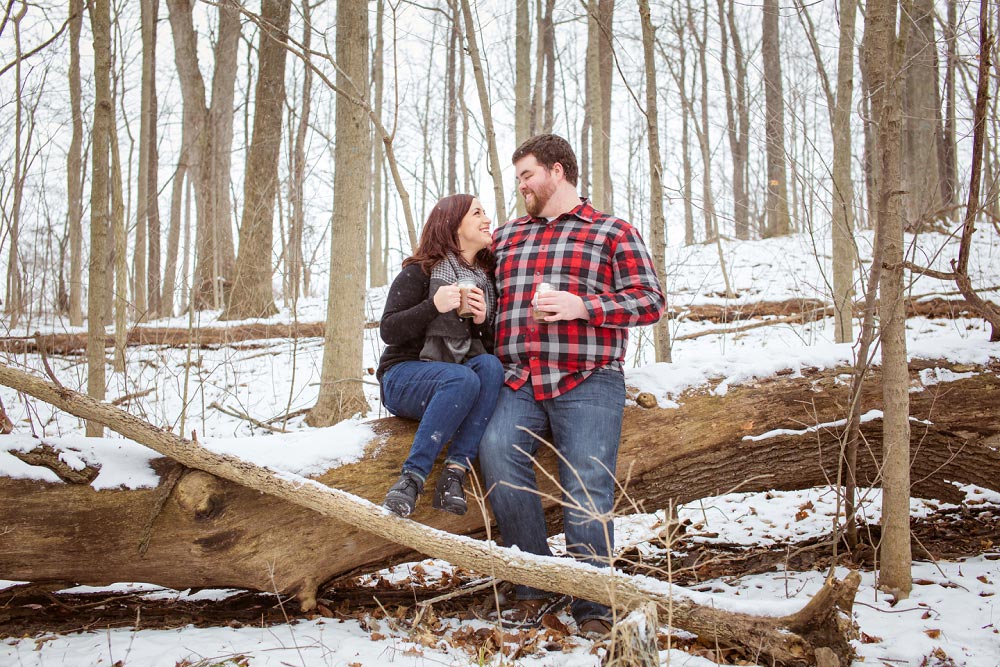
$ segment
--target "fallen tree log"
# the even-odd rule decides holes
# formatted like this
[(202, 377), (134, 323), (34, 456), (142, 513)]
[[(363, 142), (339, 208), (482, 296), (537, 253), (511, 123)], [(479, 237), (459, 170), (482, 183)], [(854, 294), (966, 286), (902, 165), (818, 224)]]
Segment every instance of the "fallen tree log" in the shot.
[[(8, 509), (4, 518), (0, 570), (7, 578), (105, 584), (120, 581), (149, 581), (175, 588), (229, 586), (295, 593), (306, 609), (314, 605), (317, 588), (333, 578), (421, 551), (486, 574), (551, 590), (563, 590), (630, 609), (649, 597), (648, 591), (636, 592), (633, 580), (601, 575), (582, 581), (574, 567), (568, 582), (558, 568), (539, 568), (536, 561), (394, 518), (339, 491), (378, 502), (406, 454), (414, 424), (391, 418), (373, 424), (379, 436), (360, 461), (327, 472), (317, 480), (340, 491), (281, 476), (210, 452), (116, 409), (0, 365), (0, 382), (87, 419), (95, 419), (173, 459), (155, 462), (164, 480), (157, 489), (97, 491), (83, 484), (52, 484), (0, 477), (0, 502)], [(618, 468), (629, 498), (647, 511), (728, 491), (807, 488), (836, 480), (837, 427), (807, 428), (842, 418), (847, 390), (836, 369), (770, 379), (716, 396), (706, 388), (684, 396), (676, 409), (628, 407)], [(954, 500), (959, 494), (952, 483), (973, 483), (996, 490), (1000, 479), (1000, 415), (990, 407), (1000, 403), (998, 368), (952, 368), (957, 371), (981, 371), (955, 381), (933, 385), (911, 395), (912, 416), (924, 421), (913, 428), (914, 493)], [(677, 599), (673, 604), (675, 624), (698, 634), (744, 645), (762, 646), (763, 636), (788, 631), (801, 642), (793, 651), (773, 637), (768, 642), (781, 664), (809, 658), (816, 646), (833, 646), (843, 656), (843, 631), (836, 623), (835, 603), (846, 604), (848, 584), (832, 585), (817, 613), (802, 611), (802, 617), (764, 620), (695, 607), (678, 614)], [(463, 518), (432, 511), (424, 501), (414, 519), (451, 533), (481, 536), (486, 529), (474, 510)], [(863, 424), (870, 449), (862, 459), (861, 479), (874, 480), (881, 430), (878, 420)], [(880, 395), (876, 373), (862, 401), (866, 409), (879, 407)], [(561, 512), (550, 506), (551, 523), (558, 524)], [(835, 639), (814, 641), (815, 633)], [(320, 519), (317, 511), (337, 520)]]
[[(272, 339), (323, 338), (326, 322), (274, 323), (253, 322), (225, 327), (177, 327), (133, 326), (126, 334), (126, 346), (157, 345), (176, 347), (188, 345), (199, 346), (233, 345), (241, 342)], [(687, 306), (674, 306), (671, 318), (703, 322), (724, 323), (766, 318), (780, 318), (775, 323), (816, 320), (833, 314), (832, 306), (819, 299), (802, 299), (725, 304), (699, 304)], [(44, 352), (62, 355), (82, 354), (86, 348), (87, 333), (62, 333), (0, 337), (0, 352), (19, 354)], [(937, 297), (927, 298), (913, 297), (906, 302), (907, 317), (950, 318), (975, 315), (966, 302)], [(105, 347), (113, 347), (115, 343), (113, 334), (105, 337)], [(364, 324), (366, 329), (378, 328), (379, 321), (369, 321)]]

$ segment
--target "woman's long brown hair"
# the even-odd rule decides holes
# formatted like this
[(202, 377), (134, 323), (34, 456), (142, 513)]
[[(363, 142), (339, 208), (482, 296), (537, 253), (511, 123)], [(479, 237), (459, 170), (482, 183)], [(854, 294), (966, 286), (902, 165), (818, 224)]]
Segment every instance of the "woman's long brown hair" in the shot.
[[(413, 255), (403, 260), (403, 267), (416, 263), (420, 264), (425, 273), (429, 275), (433, 266), (446, 257), (447, 253), (451, 252), (461, 261), (465, 263), (462, 257), (457, 232), (462, 220), (471, 208), (474, 197), (468, 194), (455, 194), (443, 198), (437, 202), (429, 214), (422, 230), (418, 246)], [(475, 264), (491, 275), (495, 265), (495, 259), (489, 248), (484, 248), (475, 255)]]

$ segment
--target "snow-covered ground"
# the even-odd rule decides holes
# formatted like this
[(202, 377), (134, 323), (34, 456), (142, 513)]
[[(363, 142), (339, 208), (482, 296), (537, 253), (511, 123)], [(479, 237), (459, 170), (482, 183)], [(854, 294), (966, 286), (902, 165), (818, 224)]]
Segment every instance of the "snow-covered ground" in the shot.
[[(155, 424), (186, 433), (196, 430), (203, 445), (303, 476), (358, 458), (371, 435), (365, 421), (384, 415), (373, 376), (365, 386), (370, 412), (327, 429), (307, 428), (300, 417), (273, 422), (288, 432), (275, 433), (219, 411), (217, 405), (265, 421), (311, 406), (317, 395), (322, 357), (321, 339), (248, 341), (237, 346), (188, 350), (153, 346), (129, 349), (126, 374), (108, 373), (108, 400), (149, 391), (129, 404), (129, 410)], [(4, 640), (0, 645), (0, 665), (321, 665), (444, 665), (499, 664), (447, 644), (416, 643), (404, 629), (381, 620), (375, 632), (372, 623), (318, 619), (265, 628), (186, 628), (175, 630), (116, 630)], [(1000, 567), (995, 544), (993, 552), (959, 562), (915, 563), (913, 596), (895, 606), (874, 588), (872, 574), (864, 574), (854, 615), (864, 635), (856, 644), (859, 664), (1000, 666), (1000, 606), (996, 601)], [(716, 392), (780, 371), (830, 367), (853, 362), (853, 346), (832, 344), (832, 322), (828, 319), (804, 324), (783, 324), (742, 332), (718, 333), (676, 342), (673, 364), (654, 364), (648, 331), (633, 332), (627, 374), (627, 384), (656, 395), (662, 407), (679, 401), (684, 391), (713, 379)], [(671, 249), (666, 280), (674, 309), (712, 302), (741, 307), (760, 301), (824, 298), (830, 278), (829, 258), (813, 252), (828, 246), (827, 241), (802, 235), (766, 241), (722, 243), (722, 254), (735, 299), (727, 299), (716, 245)], [(54, 481), (49, 471), (22, 463), (7, 451), (32, 447), (39, 436), (64, 450), (67, 462), (102, 462), (95, 488), (154, 485), (158, 480), (148, 464), (153, 452), (116, 436), (87, 440), (81, 421), (0, 387), (0, 397), (15, 425), (15, 435), (0, 438), (0, 474)], [(723, 496), (682, 509), (718, 540), (749, 545), (800, 539), (829, 532), (834, 510), (828, 488), (798, 492)], [(980, 319), (934, 320), (916, 317), (907, 322), (910, 356), (976, 365), (1000, 358), (1000, 344), (988, 343), (989, 329)], [(729, 599), (800, 605), (822, 585), (825, 572), (777, 572), (700, 585), (722, 605)], [(987, 299), (1000, 302), (1000, 237), (979, 233), (970, 267), (973, 283)], [(564, 650), (517, 657), (515, 663), (527, 667), (597, 665), (590, 641), (575, 638)], [(928, 233), (910, 248), (911, 259), (944, 269), (957, 252), (957, 242)], [(619, 518), (617, 531), (621, 545), (639, 543), (655, 534), (656, 515)], [(85, 387), (85, 366), (78, 357), (53, 357), (49, 361), (65, 386)], [(911, 284), (910, 295), (955, 298), (953, 285), (922, 277)], [(301, 300), (294, 320), (323, 321), (324, 298)], [(374, 368), (381, 350), (376, 330), (364, 332), (364, 368)], [(680, 318), (673, 321), (674, 337), (721, 327)], [(708, 660), (675, 650), (660, 656), (675, 665), (710, 665)], [(62, 321), (30, 322), (18, 333), (69, 331)], [(40, 359), (31, 355), (5, 358), (3, 363), (40, 370)], [(381, 313), (384, 290), (372, 290), (368, 306), (373, 320)], [(962, 374), (926, 371), (923, 384), (949, 382)], [(969, 489), (971, 502), (1000, 504), (1000, 495)], [(214, 313), (201, 313), (196, 326), (225, 326)], [(859, 252), (865, 267), (871, 236), (859, 236)], [(188, 326), (186, 317), (152, 323), (157, 326)], [(878, 493), (864, 507), (877, 520)], [(287, 308), (269, 321), (290, 322), (294, 318)], [(147, 595), (191, 595), (152, 587)], [(928, 512), (929, 503), (915, 498), (913, 512)], [(809, 502), (813, 508), (804, 518), (800, 509)], [(202, 591), (194, 595), (227, 595)]]

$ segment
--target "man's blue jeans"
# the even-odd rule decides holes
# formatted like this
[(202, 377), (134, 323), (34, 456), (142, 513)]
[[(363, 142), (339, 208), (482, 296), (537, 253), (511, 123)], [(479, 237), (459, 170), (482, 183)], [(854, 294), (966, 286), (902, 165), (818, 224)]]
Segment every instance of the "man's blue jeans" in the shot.
[[(536, 401), (529, 382), (516, 392), (505, 385), (501, 390), (496, 410), (480, 445), (480, 464), (491, 505), (505, 543), (530, 553), (552, 555), (547, 543), (546, 524), (532, 459), (544, 444), (524, 428), (553, 444), (559, 456), (559, 479), (564, 491), (564, 521), (567, 549), (575, 558), (600, 567), (608, 567), (614, 544), (612, 516), (616, 484), (614, 476), (620, 439), (625, 393), (623, 374), (617, 370), (599, 369), (578, 386), (556, 398)], [(590, 601), (576, 599), (571, 610), (578, 623), (593, 618), (611, 618), (608, 607)], [(516, 595), (521, 599), (544, 597), (547, 593), (520, 585)]]
[(434, 462), (446, 443), (451, 440), (446, 462), (456, 464), (468, 470), (477, 456), (482, 435), (493, 413), (504, 374), (501, 363), (494, 355), (484, 354), (473, 357), (462, 364), (432, 361), (406, 361), (393, 365), (381, 379), (383, 403), (392, 414), (420, 421), (409, 455), (402, 467), (402, 471), (414, 473), (426, 482)]

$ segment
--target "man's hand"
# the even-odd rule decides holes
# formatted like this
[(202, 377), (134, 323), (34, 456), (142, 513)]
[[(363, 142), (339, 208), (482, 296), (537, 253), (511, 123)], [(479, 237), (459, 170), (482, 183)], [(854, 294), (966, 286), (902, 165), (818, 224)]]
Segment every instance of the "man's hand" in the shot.
[(561, 320), (589, 319), (589, 314), (581, 297), (570, 292), (553, 290), (536, 294), (534, 306), (538, 310), (552, 313), (543, 319), (547, 322), (553, 322)]

